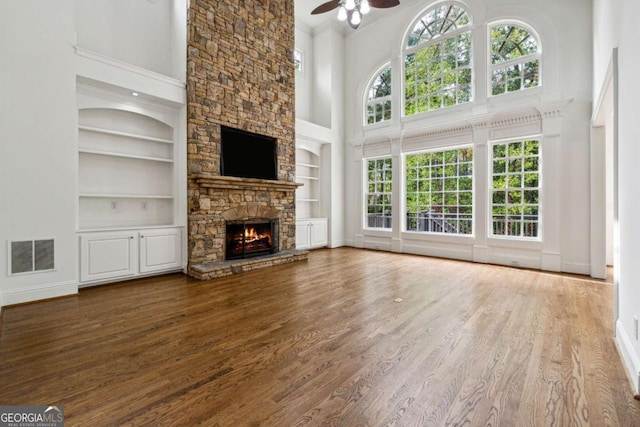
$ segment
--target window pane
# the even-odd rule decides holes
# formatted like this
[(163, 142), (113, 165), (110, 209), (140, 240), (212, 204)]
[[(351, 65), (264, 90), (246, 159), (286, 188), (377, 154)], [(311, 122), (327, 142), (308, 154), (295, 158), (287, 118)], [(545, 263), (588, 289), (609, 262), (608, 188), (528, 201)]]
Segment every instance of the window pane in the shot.
[(409, 36), (407, 42), (407, 47), (412, 47), (429, 41), (468, 25), (472, 23), (466, 11), (461, 7), (454, 5), (442, 5), (427, 11), (414, 27)]
[(391, 67), (387, 67), (375, 77), (367, 93), (367, 108), (366, 123), (369, 124), (377, 123), (391, 119)]
[(540, 170), (539, 141), (526, 141), (500, 144), (494, 144), (492, 150), (492, 234), (496, 236), (509, 236), (523, 238), (538, 238), (540, 221), (539, 212), (540, 195), (539, 178)]
[[(473, 188), (472, 171), (473, 151), (471, 147), (453, 150), (437, 151), (407, 155), (406, 160), (405, 204), (407, 213), (406, 222), (406, 230), (411, 231), (430, 233), (448, 233), (468, 235), (473, 233)], [(421, 175), (426, 177), (417, 182), (407, 177)]]
[[(490, 29), (491, 37), (490, 47), (491, 51), (491, 64), (493, 69), (491, 73), (491, 93), (493, 96), (539, 86), (539, 61), (536, 57), (540, 51), (539, 43), (533, 34), (521, 27), (511, 24), (495, 26)], [(513, 64), (506, 67), (499, 67), (500, 64), (509, 61)]]
[[(380, 159), (370, 160), (366, 161), (367, 179), (368, 181), (366, 187), (368, 191), (365, 195), (367, 206), (366, 211), (365, 226), (369, 228), (391, 228), (392, 216), (392, 209), (391, 205), (392, 193), (392, 158)], [(410, 182), (417, 183), (414, 180)]]
[[(470, 33), (465, 33), (444, 39), (440, 38), (430, 41), (421, 50), (405, 55), (405, 114), (410, 115), (465, 103), (471, 101), (472, 95), (471, 46), (471, 40)], [(454, 6), (445, 6), (449, 8)], [(438, 25), (442, 25), (441, 21)]]

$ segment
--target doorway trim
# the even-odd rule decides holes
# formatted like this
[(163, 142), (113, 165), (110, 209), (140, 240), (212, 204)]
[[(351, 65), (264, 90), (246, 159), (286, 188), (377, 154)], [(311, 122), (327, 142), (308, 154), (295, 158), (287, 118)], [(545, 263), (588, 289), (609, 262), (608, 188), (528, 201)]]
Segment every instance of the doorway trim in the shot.
[(608, 116), (612, 113), (613, 157), (613, 273), (614, 295), (614, 330), (619, 315), (618, 311), (619, 299), (618, 293), (619, 275), (619, 249), (620, 245), (618, 221), (618, 49), (614, 47), (598, 99), (594, 107), (591, 122), (590, 159), (591, 225), (591, 240), (590, 244), (591, 256), (591, 277), (602, 279), (606, 279), (607, 275), (606, 250), (606, 129), (605, 125)]

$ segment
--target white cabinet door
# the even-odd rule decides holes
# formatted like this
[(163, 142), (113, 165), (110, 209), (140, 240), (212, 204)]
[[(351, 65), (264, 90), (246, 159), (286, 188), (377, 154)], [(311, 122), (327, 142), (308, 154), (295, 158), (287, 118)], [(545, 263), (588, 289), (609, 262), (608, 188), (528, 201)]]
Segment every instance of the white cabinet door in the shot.
[(328, 242), (327, 218), (315, 218), (313, 219), (296, 220), (296, 248), (302, 250), (326, 246)]
[(142, 273), (158, 271), (179, 268), (182, 266), (181, 245), (181, 236), (180, 229), (160, 229), (156, 230), (141, 231), (139, 234), (140, 238), (140, 272)]
[(314, 219), (310, 221), (310, 244), (311, 248), (326, 246), (328, 242), (327, 219)]
[(109, 233), (88, 233), (80, 236), (81, 252), (81, 282), (132, 276), (136, 274), (136, 261), (138, 257), (137, 250), (137, 241), (135, 233), (129, 232), (113, 232)]
[(310, 248), (310, 234), (309, 227), (310, 229), (310, 224), (308, 220), (303, 220), (299, 221), (296, 221), (296, 249), (304, 250)]

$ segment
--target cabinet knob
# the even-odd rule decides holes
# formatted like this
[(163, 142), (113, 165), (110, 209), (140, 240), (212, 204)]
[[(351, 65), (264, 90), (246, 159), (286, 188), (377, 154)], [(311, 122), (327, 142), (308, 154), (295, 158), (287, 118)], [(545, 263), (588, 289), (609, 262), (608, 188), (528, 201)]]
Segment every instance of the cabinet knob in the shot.
[(134, 239), (134, 236), (130, 236), (130, 239)]
[(140, 238), (144, 238), (146, 236), (142, 235), (141, 234)]

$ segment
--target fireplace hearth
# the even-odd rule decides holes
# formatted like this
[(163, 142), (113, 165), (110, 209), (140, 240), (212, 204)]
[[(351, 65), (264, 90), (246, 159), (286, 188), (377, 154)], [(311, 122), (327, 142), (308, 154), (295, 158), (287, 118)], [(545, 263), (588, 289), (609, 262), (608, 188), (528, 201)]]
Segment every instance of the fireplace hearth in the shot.
[(259, 218), (253, 218), (246, 220), (242, 220), (226, 221), (226, 239), (225, 260), (248, 258), (269, 254), (277, 253), (279, 248), (278, 241), (278, 220)]

